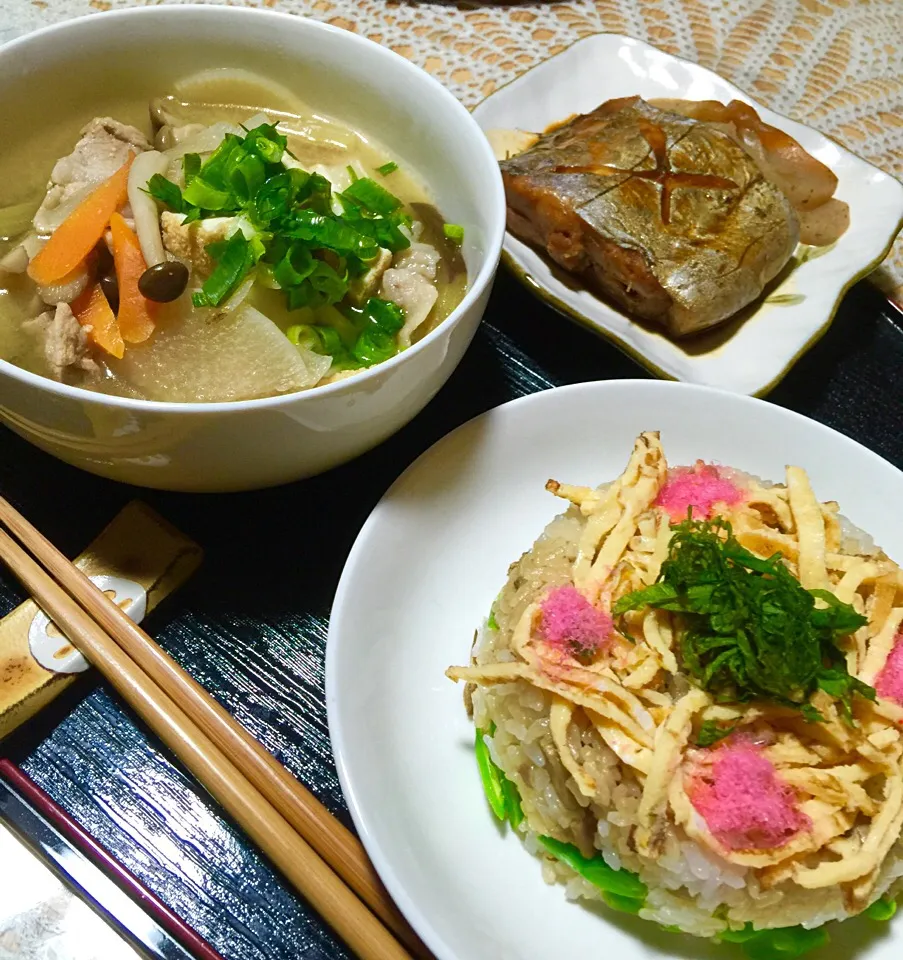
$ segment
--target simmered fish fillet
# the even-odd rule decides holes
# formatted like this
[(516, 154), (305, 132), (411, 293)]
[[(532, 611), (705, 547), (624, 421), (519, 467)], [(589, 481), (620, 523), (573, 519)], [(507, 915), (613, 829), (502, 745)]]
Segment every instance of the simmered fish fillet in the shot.
[(657, 109), (636, 96), (612, 101), (549, 132), (524, 153), (501, 162), (507, 197), (509, 229), (518, 237), (542, 246), (566, 270), (584, 277), (634, 315), (663, 324), (673, 336), (685, 336), (718, 324), (755, 299), (789, 259), (799, 240), (799, 223), (790, 202), (731, 137), (713, 125)]

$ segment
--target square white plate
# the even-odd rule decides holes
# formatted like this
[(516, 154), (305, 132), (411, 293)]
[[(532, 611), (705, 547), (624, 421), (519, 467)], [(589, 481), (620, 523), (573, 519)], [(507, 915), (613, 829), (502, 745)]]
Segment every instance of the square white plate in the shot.
[(882, 262), (903, 222), (903, 185), (818, 132), (771, 111), (710, 70), (665, 53), (641, 41), (614, 34), (601, 34), (583, 39), (498, 90), (475, 108), (473, 115), (483, 129), (516, 129), (539, 132), (573, 114), (589, 112), (608, 99), (632, 95), (689, 99), (742, 100), (754, 106), (764, 121), (791, 134), (809, 153), (833, 169), (839, 180), (836, 196), (850, 205), (850, 227), (833, 248), (798, 248), (796, 264), (780, 285), (743, 313), (744, 317), (683, 345), (636, 321), (589, 291), (563, 281), (561, 272), (531, 247), (507, 233), (502, 258), (524, 283), (552, 306), (615, 342), (619, 347), (659, 376), (718, 387), (742, 394), (765, 394), (784, 376), (799, 357), (825, 333), (846, 290)]

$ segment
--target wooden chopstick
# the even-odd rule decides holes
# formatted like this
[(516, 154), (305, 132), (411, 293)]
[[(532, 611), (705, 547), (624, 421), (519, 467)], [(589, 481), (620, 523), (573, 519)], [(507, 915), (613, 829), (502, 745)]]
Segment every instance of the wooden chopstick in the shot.
[[(77, 603), (6, 533), (0, 530), (0, 557), (79, 651), (86, 656), (239, 825), (362, 960), (409, 960), (410, 955), (284, 818), (166, 693), (157, 686)], [(2, 519), (14, 509), (3, 500)]]
[(416, 956), (429, 957), (427, 950), (391, 901), (358, 839), (344, 826), (170, 656), (4, 498), (0, 496), (0, 520), (137, 665), (184, 711), (209, 739), (213, 741), (292, 826)]

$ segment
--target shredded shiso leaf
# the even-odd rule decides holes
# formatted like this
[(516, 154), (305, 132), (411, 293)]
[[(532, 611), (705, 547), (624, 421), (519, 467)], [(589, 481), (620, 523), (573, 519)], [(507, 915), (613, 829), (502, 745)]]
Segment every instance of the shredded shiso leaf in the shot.
[(849, 674), (838, 641), (866, 623), (866, 619), (826, 590), (805, 590), (777, 554), (764, 561), (742, 547), (733, 535), (731, 525), (722, 518), (699, 522), (690, 518), (674, 527), (669, 555), (655, 584), (620, 598), (612, 610), (616, 616), (648, 606), (681, 614), (679, 650), (684, 672), (719, 701), (743, 701), (759, 698), (800, 709), (810, 722), (824, 719), (808, 701), (815, 690), (823, 690), (838, 701), (845, 717), (851, 721), (851, 699), (854, 694), (874, 700), (875, 690)]
[(700, 726), (694, 740), (694, 744), (701, 748), (709, 747), (730, 735), (737, 725), (721, 726), (716, 720), (705, 720)]

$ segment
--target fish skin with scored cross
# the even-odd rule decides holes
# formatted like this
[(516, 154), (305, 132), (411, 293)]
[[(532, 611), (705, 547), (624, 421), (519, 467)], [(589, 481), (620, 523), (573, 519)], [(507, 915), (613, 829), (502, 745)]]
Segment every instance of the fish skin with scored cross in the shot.
[(661, 110), (636, 96), (610, 101), (547, 132), (525, 152), (500, 162), (508, 201), (508, 229), (523, 240), (541, 246), (563, 268), (582, 277), (633, 315), (663, 325), (672, 336), (681, 337), (715, 326), (754, 300), (788, 262), (799, 240), (799, 221), (787, 197), (769, 181), (748, 154), (719, 127)]

